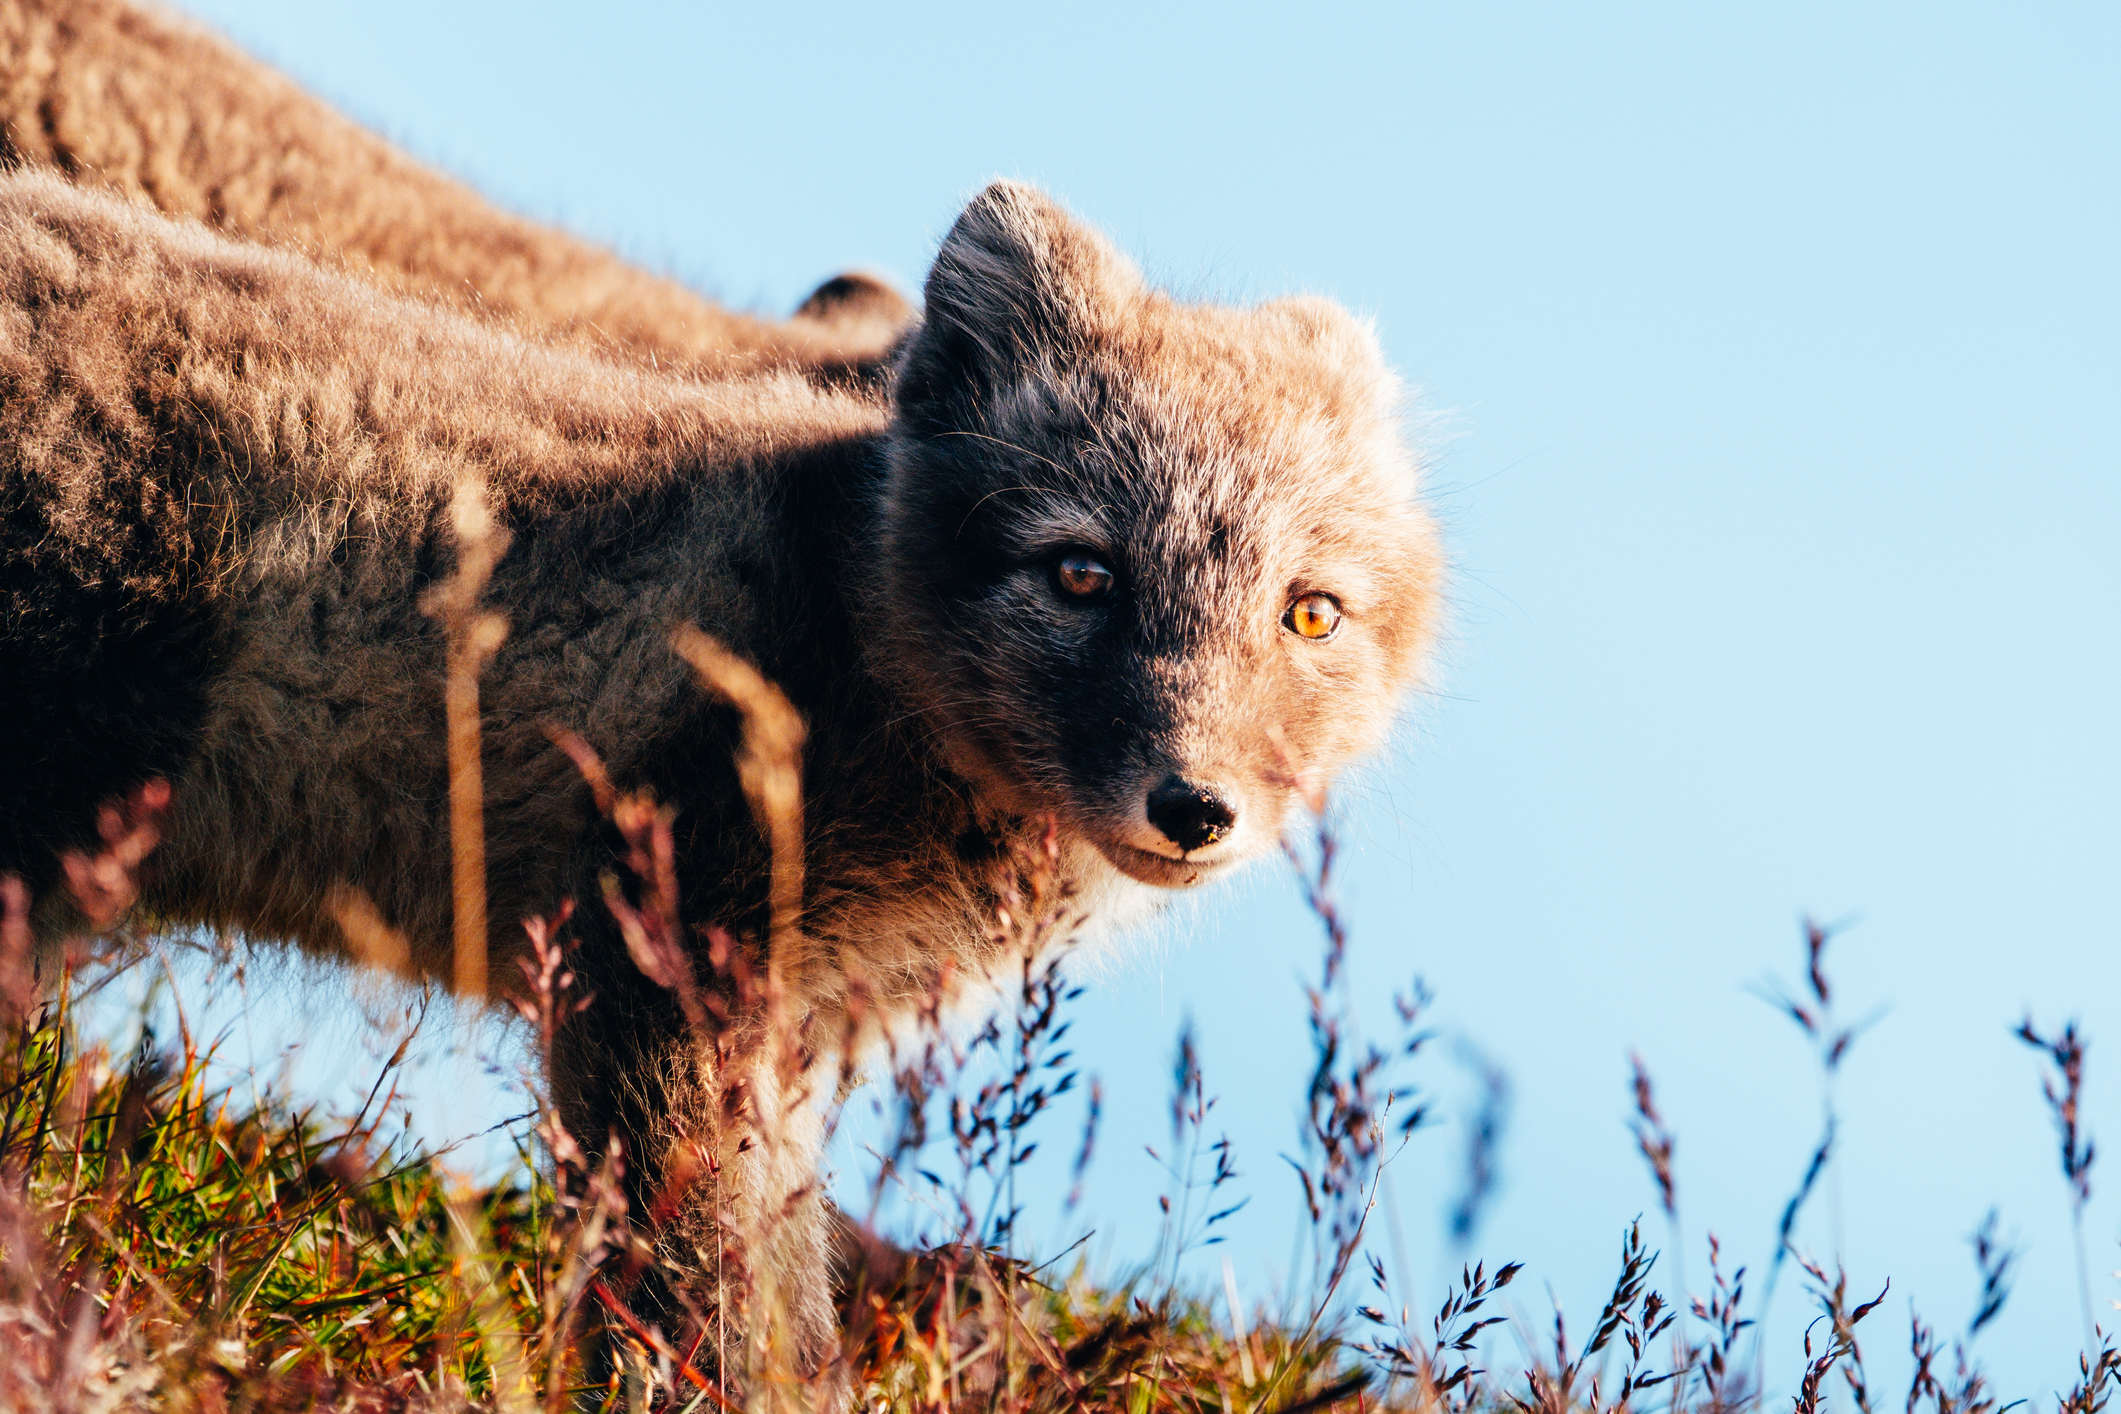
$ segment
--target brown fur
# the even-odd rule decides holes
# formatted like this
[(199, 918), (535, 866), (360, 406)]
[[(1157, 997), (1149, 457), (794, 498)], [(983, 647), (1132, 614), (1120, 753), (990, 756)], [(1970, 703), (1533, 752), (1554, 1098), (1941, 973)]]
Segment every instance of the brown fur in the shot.
[(673, 281), (650, 275), (577, 238), (502, 212), (463, 185), (423, 165), (324, 106), (277, 73), (182, 19), (117, 0), (0, 0), (0, 162), (45, 168), (247, 239), (301, 249), (400, 291), (435, 298), (528, 331), (704, 374), (795, 366), (831, 376), (872, 374), (911, 315), (905, 301), (873, 278), (844, 275), (816, 292), (793, 319), (780, 324), (716, 306)]
[[(1029, 188), (997, 183), (970, 204), (944, 243), (889, 393), (816, 387), (790, 374), (693, 383), (542, 346), (38, 176), (0, 177), (0, 681), (14, 697), (0, 721), (0, 865), (49, 880), (50, 851), (84, 837), (96, 802), (158, 774), (175, 784), (167, 839), (148, 865), (144, 901), (160, 915), (343, 951), (327, 893), (341, 882), (365, 891), (429, 975), (447, 975), (450, 893), (439, 632), (418, 601), (455, 558), (446, 505), (466, 477), (483, 481), (512, 540), (486, 595), (512, 628), (482, 679), (493, 976), (512, 978), (523, 917), (578, 898), (582, 971), (598, 1000), (564, 1035), (554, 1080), (578, 1136), (621, 1135), (646, 1186), (677, 1144), (719, 1145), (715, 1075), (689, 1047), (677, 1002), (635, 968), (598, 900), (615, 846), (547, 723), (586, 738), (618, 780), (673, 806), (684, 918), (726, 925), (787, 980), (790, 1012), (823, 1050), (856, 986), (890, 1013), (1001, 962), (995, 907), (1050, 826), (1068, 907), (1108, 919), (1267, 850), (1298, 793), (1380, 739), (1418, 668), (1434, 616), (1435, 551), (1393, 423), (1396, 390), (1368, 331), (1320, 300), (1236, 310), (1180, 304), (1150, 289), (1110, 246)], [(805, 718), (803, 892), (797, 929), (765, 946), (770, 861), (733, 769), (737, 720), (701, 694), (668, 638), (683, 623), (698, 624), (777, 682)], [(819, 1208), (807, 1195), (763, 1255), (795, 1310), (795, 1339), (815, 1359), (829, 1341)], [(816, 1134), (793, 1113), (729, 1177), (753, 1219), (808, 1183)], [(1204, 848), (1180, 849), (1144, 813), (1158, 781), (1210, 784), (1236, 823)], [(1348, 616), (1335, 641), (1303, 642), (1284, 626), (1292, 597), (1333, 593)], [(1070, 552), (1099, 556), (1116, 587), (1094, 602), (1060, 594), (1054, 564)], [(752, 1102), (766, 1119), (795, 1102), (763, 1080)]]

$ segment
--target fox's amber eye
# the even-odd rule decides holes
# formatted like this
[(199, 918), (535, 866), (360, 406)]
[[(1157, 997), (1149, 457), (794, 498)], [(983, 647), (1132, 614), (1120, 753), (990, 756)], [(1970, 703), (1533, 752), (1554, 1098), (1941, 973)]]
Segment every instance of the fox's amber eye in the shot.
[(1104, 563), (1093, 555), (1082, 551), (1072, 551), (1062, 556), (1054, 563), (1054, 583), (1062, 594), (1075, 599), (1093, 599), (1108, 593), (1113, 587), (1115, 575)]
[(1290, 631), (1307, 640), (1318, 641), (1329, 639), (1337, 633), (1343, 621), (1343, 610), (1331, 596), (1320, 593), (1310, 593), (1299, 597), (1290, 606), (1282, 622)]

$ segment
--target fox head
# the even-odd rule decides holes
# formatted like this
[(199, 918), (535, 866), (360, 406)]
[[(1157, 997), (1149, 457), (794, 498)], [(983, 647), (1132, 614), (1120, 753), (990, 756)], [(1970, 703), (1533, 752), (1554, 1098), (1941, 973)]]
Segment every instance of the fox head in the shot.
[(1293, 803), (1382, 738), (1419, 669), (1437, 610), (1438, 552), (1396, 420), (1398, 389), (1371, 331), (1329, 301), (1293, 298), (1245, 310), (1185, 304), (1149, 288), (1125, 257), (1034, 189), (997, 182), (969, 204), (943, 243), (925, 285), (925, 317), (898, 357), (883, 496), (876, 599), (893, 674), (951, 765), (997, 808), (1052, 818), (1130, 876), (1155, 885), (1187, 886), (1272, 845)]

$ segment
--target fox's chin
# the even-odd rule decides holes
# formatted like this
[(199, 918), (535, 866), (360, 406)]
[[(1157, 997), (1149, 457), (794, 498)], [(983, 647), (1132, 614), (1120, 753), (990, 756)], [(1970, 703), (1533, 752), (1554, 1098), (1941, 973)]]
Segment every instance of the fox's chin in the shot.
[(1230, 861), (1226, 859), (1208, 860), (1172, 858), (1114, 840), (1095, 840), (1096, 847), (1114, 867), (1136, 881), (1161, 888), (1176, 889), (1193, 888), (1226, 871)]

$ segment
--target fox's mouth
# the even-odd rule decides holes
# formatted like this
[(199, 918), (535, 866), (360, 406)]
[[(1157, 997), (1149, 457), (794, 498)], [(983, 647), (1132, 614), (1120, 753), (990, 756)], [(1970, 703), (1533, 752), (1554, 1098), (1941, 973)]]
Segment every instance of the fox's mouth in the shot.
[(1177, 889), (1194, 887), (1220, 871), (1228, 861), (1223, 859), (1209, 860), (1168, 857), (1114, 840), (1096, 840), (1096, 846), (1110, 863), (1135, 880), (1159, 887)]

